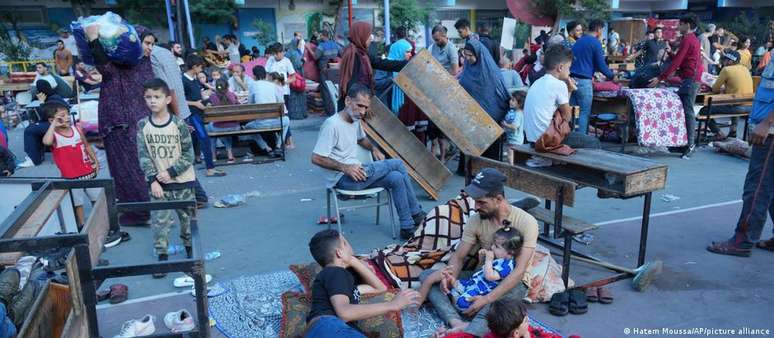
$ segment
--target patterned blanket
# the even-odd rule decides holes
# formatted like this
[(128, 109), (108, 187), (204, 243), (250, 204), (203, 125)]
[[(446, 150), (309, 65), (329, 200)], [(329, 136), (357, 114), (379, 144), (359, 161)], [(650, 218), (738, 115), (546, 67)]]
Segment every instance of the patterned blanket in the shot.
[[(375, 250), (370, 256), (370, 265), (379, 276), (391, 282), (389, 286), (402, 288), (418, 288), (420, 284), (418, 276), (424, 271), (436, 265), (441, 266), (448, 261), (460, 242), (464, 226), (474, 208), (474, 200), (461, 191), (460, 196), (434, 208), (428, 212), (423, 225), (418, 228), (412, 238), (401, 246), (393, 245), (381, 250)], [(538, 245), (528, 270), (531, 277), (528, 281), (529, 291), (526, 300), (532, 302), (547, 302), (554, 293), (563, 291), (564, 287), (561, 277), (561, 266), (553, 260), (548, 249)], [(474, 270), (478, 265), (477, 248), (473, 249), (463, 263), (463, 270)]]
[(644, 146), (683, 146), (687, 144), (687, 135), (684, 111), (680, 100), (676, 93), (668, 90), (657, 88), (646, 88), (644, 89), (628, 89), (623, 91), (632, 103), (636, 120), (638, 143)]

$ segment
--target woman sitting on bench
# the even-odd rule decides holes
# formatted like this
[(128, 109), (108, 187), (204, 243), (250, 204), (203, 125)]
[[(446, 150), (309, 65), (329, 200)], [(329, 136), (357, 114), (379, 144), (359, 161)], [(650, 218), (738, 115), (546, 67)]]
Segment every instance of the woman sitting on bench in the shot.
[[(229, 82), (224, 78), (220, 78), (215, 81), (215, 91), (209, 98), (209, 103), (213, 106), (235, 105), (239, 104), (237, 97), (229, 88)], [(240, 126), (238, 122), (212, 122), (207, 125), (208, 132), (216, 132), (235, 131), (240, 129)], [(225, 147), (227, 152), (227, 163), (234, 163), (235, 159), (232, 150), (232, 140), (230, 136), (219, 138)], [(215, 159), (217, 151), (216, 148), (216, 143), (218, 138), (211, 138), (212, 150), (213, 154), (211, 158)]]

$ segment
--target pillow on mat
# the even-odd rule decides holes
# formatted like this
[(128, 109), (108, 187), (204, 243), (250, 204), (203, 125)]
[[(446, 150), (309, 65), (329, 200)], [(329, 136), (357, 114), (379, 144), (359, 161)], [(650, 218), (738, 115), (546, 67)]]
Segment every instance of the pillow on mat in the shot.
[[(302, 293), (289, 291), (282, 294), (282, 303), (283, 309), (279, 337), (284, 338), (297, 338), (302, 337), (306, 328), (306, 318), (311, 308), (311, 295)], [(382, 315), (363, 320), (357, 322), (355, 326), (369, 338), (398, 338), (403, 337), (403, 328), (399, 311), (393, 311)], [(361, 304), (373, 304), (391, 301), (397, 294), (398, 290), (391, 290), (385, 293), (377, 295), (366, 295), (361, 298)]]
[(316, 263), (310, 263), (308, 264), (292, 264), (289, 266), (289, 270), (296, 275), (305, 293), (311, 295), (312, 290), (311, 286), (316, 276), (322, 269), (320, 265)]

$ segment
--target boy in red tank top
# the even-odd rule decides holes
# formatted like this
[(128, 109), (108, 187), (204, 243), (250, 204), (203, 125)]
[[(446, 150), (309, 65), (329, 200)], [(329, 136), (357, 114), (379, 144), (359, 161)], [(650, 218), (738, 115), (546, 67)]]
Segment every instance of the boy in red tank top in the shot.
[[(43, 138), (43, 143), (51, 148), (53, 159), (61, 174), (62, 178), (69, 179), (92, 179), (96, 177), (98, 168), (97, 158), (87, 141), (81, 129), (72, 125), (68, 107), (62, 103), (56, 102), (48, 102), (42, 108), (43, 112), (50, 122), (50, 126)], [(95, 202), (100, 189), (91, 188), (89, 189), (71, 189), (74, 205), (75, 214), (79, 229), (84, 225), (84, 215), (83, 204), (87, 202)]]

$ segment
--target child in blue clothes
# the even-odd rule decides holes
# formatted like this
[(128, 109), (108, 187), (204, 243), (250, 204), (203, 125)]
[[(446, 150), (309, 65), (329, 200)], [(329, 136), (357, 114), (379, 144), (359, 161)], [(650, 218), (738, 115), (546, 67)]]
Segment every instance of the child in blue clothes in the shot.
[(506, 137), (506, 147), (508, 150), (508, 159), (510, 164), (514, 165), (514, 152), (512, 147), (516, 145), (520, 145), (524, 143), (524, 129), (523, 131), (524, 119), (523, 107), (526, 96), (526, 92), (517, 90), (512, 93), (509, 101), (510, 109), (501, 123), (502, 127), (505, 129)]
[[(444, 272), (443, 278), (448, 280), (447, 285), (453, 285), (448, 294), (456, 308), (462, 312), (468, 309), (473, 302), (475, 297), (486, 295), (496, 288), (500, 282), (515, 270), (515, 259), (519, 254), (523, 244), (523, 237), (517, 229), (507, 226), (496, 231), (493, 236), (493, 242), (491, 250), (481, 249), (478, 254), (485, 260), (482, 269), (472, 274), (470, 278), (457, 280), (449, 273)], [(426, 298), (433, 284), (441, 282), (440, 278), (434, 281), (425, 281), (419, 291), (422, 303)]]

